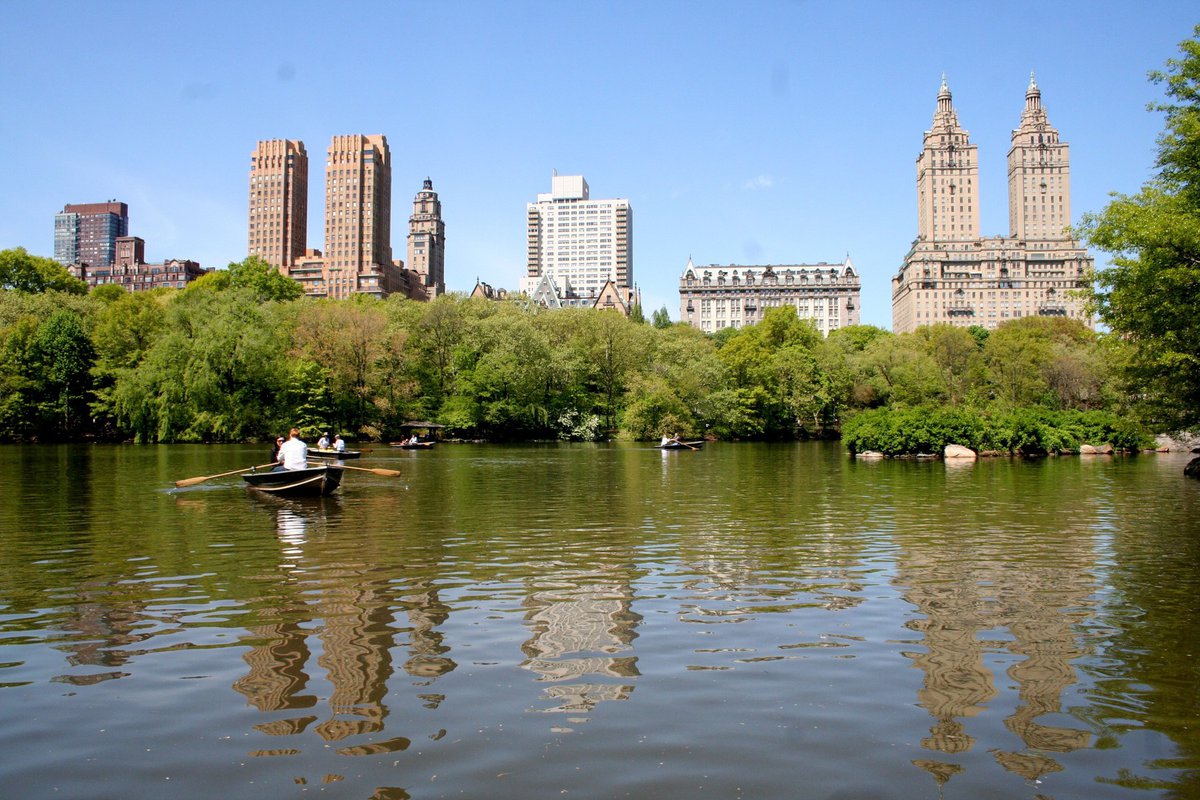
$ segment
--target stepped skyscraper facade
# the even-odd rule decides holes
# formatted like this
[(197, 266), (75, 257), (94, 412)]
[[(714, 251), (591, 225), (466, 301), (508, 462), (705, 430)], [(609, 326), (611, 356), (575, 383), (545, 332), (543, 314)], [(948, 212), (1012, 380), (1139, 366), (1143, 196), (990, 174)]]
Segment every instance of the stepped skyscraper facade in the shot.
[(949, 88), (943, 78), (931, 129), (925, 132), (923, 149), (917, 160), (918, 234), (892, 282), (893, 330), (901, 334), (929, 324), (977, 325), (991, 329), (1006, 321), (1030, 315), (1070, 317), (1092, 323), (1077, 292), (1088, 281), (1094, 261), (1071, 233), (1069, 148), (1049, 122), (1037, 84), (1031, 77), (1019, 126), (1013, 130), (1008, 158), (1009, 236), (981, 237), (979, 227), (979, 153), (958, 120)]
[(248, 253), (262, 258), (277, 269), (285, 269), (297, 258), (304, 255), (306, 247), (308, 216), (308, 158), (303, 142), (296, 140), (260, 140), (251, 156), (249, 186)]

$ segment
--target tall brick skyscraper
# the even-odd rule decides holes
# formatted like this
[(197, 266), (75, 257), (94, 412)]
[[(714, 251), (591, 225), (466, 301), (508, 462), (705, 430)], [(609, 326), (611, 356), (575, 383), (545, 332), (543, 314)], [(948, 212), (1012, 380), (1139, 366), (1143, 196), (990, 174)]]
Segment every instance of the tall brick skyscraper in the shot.
[(248, 254), (259, 256), (275, 267), (284, 270), (305, 253), (307, 239), (308, 207), (308, 159), (303, 143), (297, 140), (259, 141), (251, 157), (249, 190)]
[(331, 270), (342, 270), (348, 277), (392, 263), (390, 232), (391, 212), (391, 169), (390, 152), (385, 135), (356, 135), (333, 136), (328, 152), (325, 197), (325, 257)]

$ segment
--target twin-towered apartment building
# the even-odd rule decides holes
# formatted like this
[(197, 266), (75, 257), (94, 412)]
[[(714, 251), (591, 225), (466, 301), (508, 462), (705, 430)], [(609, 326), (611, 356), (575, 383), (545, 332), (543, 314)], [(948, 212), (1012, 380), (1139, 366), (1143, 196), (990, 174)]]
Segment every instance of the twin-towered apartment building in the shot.
[[(1078, 291), (1089, 279), (1094, 260), (1071, 234), (1069, 147), (1049, 123), (1037, 84), (1031, 77), (1019, 126), (1013, 130), (1008, 162), (1010, 234), (1006, 237), (980, 236), (978, 151), (958, 121), (950, 91), (943, 78), (931, 130), (924, 132), (924, 148), (917, 160), (918, 235), (892, 282), (893, 331), (900, 334), (928, 324), (977, 325), (991, 329), (1008, 320), (1034, 315), (1068, 317), (1093, 325)], [(860, 280), (848, 256), (842, 264), (746, 265), (694, 265), (690, 258), (680, 280), (680, 319), (708, 332), (760, 322), (765, 309), (782, 305), (794, 306), (802, 318), (811, 319), (824, 334), (859, 321)]]
[(979, 230), (979, 182), (977, 149), (959, 123), (950, 91), (943, 78), (931, 130), (925, 132), (923, 150), (917, 160), (918, 234), (892, 282), (893, 331), (901, 333), (935, 323), (993, 328), (1008, 320), (1030, 316), (1069, 317), (1093, 325), (1079, 291), (1089, 282), (1094, 260), (1071, 234), (1069, 147), (1049, 123), (1039, 88), (1031, 75), (1018, 128), (1012, 130), (1008, 156), (1009, 236), (981, 237)]
[(327, 152), (325, 183), (324, 251), (307, 248), (308, 202), (308, 157), (303, 142), (296, 140), (260, 141), (251, 156), (249, 183), (248, 254), (260, 257), (301, 283), (308, 296), (342, 298), (361, 293), (382, 297), (396, 293), (425, 301), (444, 293), (445, 226), (438, 197), (428, 177), (414, 199), (407, 240), (408, 265), (392, 256), (391, 227), (392, 168), (390, 151), (385, 135), (334, 135)]

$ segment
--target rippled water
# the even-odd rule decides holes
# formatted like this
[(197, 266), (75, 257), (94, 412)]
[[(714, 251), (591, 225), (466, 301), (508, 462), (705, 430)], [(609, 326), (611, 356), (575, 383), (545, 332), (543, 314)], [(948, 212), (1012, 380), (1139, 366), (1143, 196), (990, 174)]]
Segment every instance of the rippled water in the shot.
[(267, 459), (250, 447), (9, 447), (0, 449), (0, 479), (9, 490), (0, 525), (0, 794), (31, 798), (173, 797), (585, 798), (1059, 798), (1200, 797), (1200, 613), (1200, 482), (1183, 479), (1184, 455), (975, 462), (853, 462), (834, 443), (709, 445), (701, 451), (664, 452), (634, 445), (440, 445), (427, 453), (376, 448), (355, 466), (401, 469), (400, 480), (349, 471), (337, 496), (291, 502), (253, 494), (234, 476), (175, 491), (175, 479), (236, 469)]

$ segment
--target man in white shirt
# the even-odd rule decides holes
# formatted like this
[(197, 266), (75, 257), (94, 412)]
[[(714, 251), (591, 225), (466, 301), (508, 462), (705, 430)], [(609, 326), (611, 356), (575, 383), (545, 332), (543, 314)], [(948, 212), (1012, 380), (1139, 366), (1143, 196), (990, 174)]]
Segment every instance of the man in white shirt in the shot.
[(288, 440), (279, 449), (279, 462), (285, 470), (295, 470), (308, 468), (307, 460), (308, 449), (306, 443), (300, 439), (300, 431), (294, 427), (290, 431)]
[(333, 447), (336, 452), (341, 453), (345, 452), (346, 448), (345, 442), (340, 435), (335, 435)]

